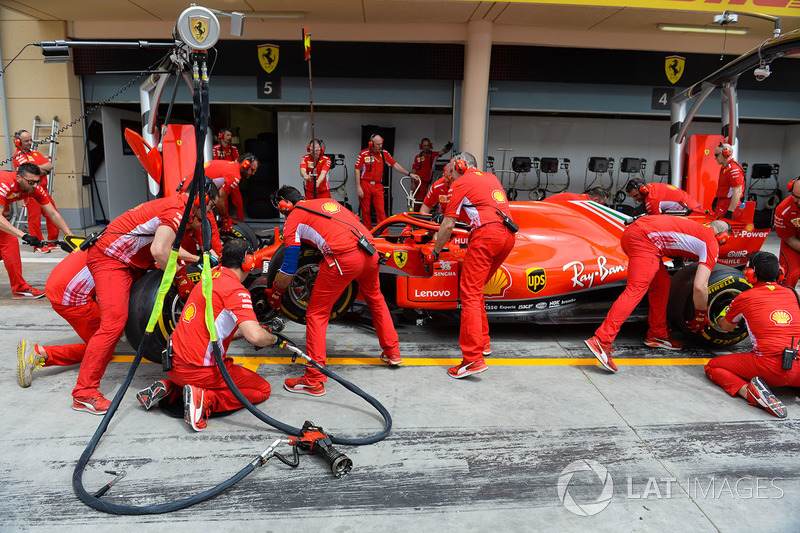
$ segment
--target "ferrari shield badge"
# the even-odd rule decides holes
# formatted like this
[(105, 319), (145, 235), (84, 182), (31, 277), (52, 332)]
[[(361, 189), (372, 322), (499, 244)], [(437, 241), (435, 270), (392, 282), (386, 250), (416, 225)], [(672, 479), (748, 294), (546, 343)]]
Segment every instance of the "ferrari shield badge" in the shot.
[(399, 250), (393, 252), (394, 261), (398, 268), (403, 268), (407, 262), (408, 256), (407, 251), (403, 250)]
[(272, 73), (278, 64), (279, 56), (279, 46), (270, 44), (265, 44), (257, 46), (258, 55), (258, 59), (261, 66), (267, 74)]
[(202, 44), (208, 36), (209, 28), (209, 18), (204, 16), (196, 16), (198, 15), (189, 17), (189, 23), (192, 36), (194, 37), (198, 44)]
[(685, 58), (680, 56), (675, 55), (673, 56), (669, 56), (665, 58), (665, 70), (667, 78), (674, 85), (681, 77), (684, 71), (685, 62)]

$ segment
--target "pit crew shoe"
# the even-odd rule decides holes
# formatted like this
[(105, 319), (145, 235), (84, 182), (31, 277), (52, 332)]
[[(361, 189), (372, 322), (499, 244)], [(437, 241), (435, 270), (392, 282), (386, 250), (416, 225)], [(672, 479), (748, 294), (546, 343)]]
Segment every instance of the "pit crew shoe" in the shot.
[(449, 376), (456, 379), (460, 379), (486, 371), (489, 368), (483, 360), (479, 360), (468, 363), (463, 362), (459, 365), (448, 369), (447, 372)]
[(286, 379), (284, 383), (284, 388), (290, 392), (310, 395), (319, 397), (325, 395), (326, 391), (323, 382), (313, 382), (304, 377), (295, 379)]
[(663, 338), (653, 337), (647, 337), (644, 342), (646, 346), (654, 348), (660, 348), (670, 350), (681, 350), (683, 347), (683, 345), (668, 336)]
[(586, 345), (602, 365), (603, 367), (612, 372), (616, 372), (618, 369), (612, 359), (613, 349), (610, 344), (601, 343), (597, 336), (593, 336), (592, 338), (584, 341)]
[(187, 424), (191, 426), (197, 432), (204, 430), (207, 426), (207, 410), (204, 403), (205, 389), (195, 386), (186, 384), (183, 389), (184, 411), (184, 418)]
[(98, 396), (83, 399), (73, 398), (73, 410), (89, 412), (89, 413), (97, 415), (105, 415), (112, 403), (101, 394), (96, 395)]
[(45, 295), (45, 291), (30, 287), (22, 291), (12, 291), (12, 299), (37, 299), (41, 298)]
[(50, 253), (50, 247), (46, 245), (42, 247), (34, 247), (34, 253), (42, 253), (40, 254)]
[(757, 405), (779, 418), (786, 418), (787, 414), (787, 410), (782, 401), (773, 394), (761, 378), (756, 376), (747, 384), (747, 396), (748, 402), (752, 405)]
[(383, 353), (380, 358), (383, 362), (393, 365), (398, 365), (402, 364), (402, 358), (400, 354), (387, 354)]
[(137, 393), (137, 400), (148, 410), (169, 394), (172, 388), (172, 383), (167, 380), (160, 380), (151, 384), (149, 387), (142, 390)]
[(484, 346), (482, 354), (484, 357), (489, 356), (492, 354), (492, 351), (490, 343), (486, 343)]
[(18, 382), (21, 387), (26, 388), (30, 386), (32, 381), (32, 375), (33, 371), (44, 366), (46, 359), (43, 355), (38, 354), (35, 349), (36, 344), (29, 344), (25, 339), (18, 341), (17, 350), (17, 376)]

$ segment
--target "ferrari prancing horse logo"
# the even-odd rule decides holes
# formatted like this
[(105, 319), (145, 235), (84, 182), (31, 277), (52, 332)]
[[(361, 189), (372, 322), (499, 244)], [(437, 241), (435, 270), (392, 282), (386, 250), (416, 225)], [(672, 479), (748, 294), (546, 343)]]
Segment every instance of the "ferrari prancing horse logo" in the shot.
[(277, 66), (279, 58), (279, 45), (264, 44), (257, 47), (258, 57), (259, 62), (262, 68), (269, 74), (273, 72)]
[(202, 44), (208, 35), (210, 22), (209, 17), (201, 16), (191, 16), (189, 19), (189, 23), (192, 36), (195, 38), (198, 44)]
[(407, 251), (403, 250), (399, 250), (393, 252), (394, 261), (398, 268), (403, 268), (407, 262), (408, 256)]
[(669, 56), (665, 58), (665, 70), (667, 78), (674, 85), (681, 77), (684, 71), (685, 63), (685, 57), (675, 55), (673, 56)]

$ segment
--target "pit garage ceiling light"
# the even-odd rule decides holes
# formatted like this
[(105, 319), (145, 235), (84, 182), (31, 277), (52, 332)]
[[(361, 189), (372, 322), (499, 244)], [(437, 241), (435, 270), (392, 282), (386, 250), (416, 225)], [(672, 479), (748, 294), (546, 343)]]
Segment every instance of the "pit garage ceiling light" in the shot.
[(658, 30), (663, 31), (686, 33), (726, 34), (731, 35), (745, 35), (749, 33), (749, 28), (714, 27), (685, 25), (669, 24), (660, 23), (656, 26)]
[(244, 12), (246, 18), (275, 19), (292, 19), (301, 20), (305, 18), (305, 13), (298, 11), (288, 11), (284, 12), (274, 11), (256, 11), (252, 12)]

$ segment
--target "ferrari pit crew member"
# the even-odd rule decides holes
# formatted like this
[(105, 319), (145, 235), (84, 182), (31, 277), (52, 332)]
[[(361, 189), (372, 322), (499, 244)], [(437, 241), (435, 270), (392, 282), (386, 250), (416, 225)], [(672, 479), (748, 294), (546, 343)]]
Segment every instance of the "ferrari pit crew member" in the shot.
[[(284, 232), (285, 253), (282, 265), (276, 277), (269, 302), (274, 309), (280, 309), (282, 295), (286, 291), (297, 268), (301, 244), (309, 245), (320, 251), (323, 256), (308, 304), (306, 315), (306, 352), (315, 361), (324, 366), (326, 359), (326, 332), (333, 305), (350, 283), (355, 280), (369, 308), (382, 351), (381, 360), (394, 366), (402, 363), (398, 337), (379, 285), (378, 254), (366, 250), (373, 245), (373, 237), (353, 213), (334, 200), (328, 199), (304, 200), (297, 189), (285, 185), (276, 193), (281, 200), (278, 207), (286, 217)], [(315, 396), (324, 396), (327, 377), (314, 367), (308, 367), (304, 375), (296, 379), (286, 379), (284, 385), (287, 391)]]
[(666, 315), (670, 285), (670, 277), (662, 261), (663, 257), (682, 257), (698, 261), (693, 287), (694, 318), (686, 324), (694, 331), (701, 331), (708, 323), (708, 279), (717, 261), (719, 246), (718, 242), (729, 237), (730, 226), (727, 222), (719, 220), (712, 221), (708, 227), (689, 219), (665, 215), (654, 215), (639, 218), (626, 228), (621, 239), (621, 247), (629, 258), (627, 283), (625, 289), (610, 309), (606, 318), (593, 337), (584, 341), (590, 350), (607, 370), (616, 372), (617, 368), (612, 359), (613, 350), (612, 345), (623, 323), (647, 292), (649, 300), (649, 328), (644, 342), (646, 346), (680, 351), (682, 345), (670, 337), (667, 330)]
[(608, 192), (601, 187), (593, 187), (582, 194), (567, 192), (559, 193), (549, 197), (544, 198), (542, 201), (551, 202), (555, 201), (590, 200), (605, 206), (608, 199)]
[(0, 171), (0, 205), (4, 215), (0, 219), (0, 257), (8, 274), (12, 292), (12, 299), (36, 299), (44, 296), (44, 291), (33, 288), (26, 282), (22, 275), (22, 266), (19, 245), (15, 237), (19, 237), (28, 245), (41, 248), (43, 243), (40, 239), (22, 231), (12, 225), (6, 217), (10, 215), (10, 206), (14, 202), (30, 198), (39, 204), (46, 215), (50, 217), (59, 229), (66, 234), (71, 234), (70, 229), (62, 217), (55, 209), (48, 194), (41, 186), (41, 173), (37, 165), (30, 163), (24, 163), (17, 168), (16, 172), (10, 171)]
[(715, 152), (716, 161), (721, 165), (718, 181), (718, 186), (712, 207), (717, 218), (726, 218), (732, 220), (741, 213), (741, 206), (744, 191), (745, 179), (744, 172), (740, 164), (733, 159), (733, 147), (726, 143), (720, 143)]
[(27, 387), (31, 385), (33, 371), (44, 366), (67, 366), (81, 363), (86, 349), (86, 344), (99, 327), (100, 321), (99, 309), (95, 300), (95, 283), (86, 265), (87, 251), (75, 250), (57, 264), (48, 277), (46, 287), (46, 295), (56, 313), (66, 320), (84, 342), (67, 345), (44, 346), (34, 343), (30, 343), (24, 339), (20, 340), (17, 347), (17, 374), (18, 382), (21, 387)]
[[(212, 156), (214, 160), (238, 161), (240, 156), (238, 149), (232, 142), (232, 130), (228, 128), (222, 128), (219, 133), (220, 143), (215, 145), (212, 150)], [(237, 220), (244, 220), (243, 202), (240, 188), (236, 187), (230, 193), (230, 202), (234, 207)]]
[[(215, 160), (207, 162), (204, 169), (205, 176), (214, 182), (219, 191), (219, 199), (216, 207), (220, 217), (219, 232), (228, 233), (232, 230), (233, 222), (227, 204), (227, 200), (240, 185), (241, 180), (251, 176), (258, 170), (258, 161), (252, 153), (244, 153), (236, 162)], [(187, 180), (182, 187), (182, 192), (186, 192), (191, 181)]]
[(384, 206), (383, 179), (383, 169), (384, 165), (388, 166), (415, 179), (420, 179), (418, 175), (408, 171), (393, 159), (390, 153), (383, 149), (384, 138), (377, 134), (372, 134), (370, 139), (368, 147), (360, 152), (355, 162), (355, 177), (357, 192), (360, 202), (360, 208), (363, 225), (370, 231), (372, 227), (371, 210), (374, 205), (376, 216), (376, 223), (380, 224), (386, 217)]
[(433, 265), (450, 237), (457, 219), (464, 211), (469, 218), (471, 230), (466, 256), (463, 262), (460, 280), (461, 318), (459, 341), (463, 359), (459, 365), (448, 369), (448, 376), (458, 379), (482, 372), (488, 369), (483, 357), (491, 354), (489, 330), (485, 309), (483, 289), (488, 281), (502, 264), (513, 248), (515, 241), (514, 231), (509, 228), (513, 223), (506, 195), (502, 186), (494, 174), (478, 171), (475, 156), (464, 151), (452, 158), (454, 180), (450, 188), (450, 200), (432, 252), (425, 259), (426, 263)]
[(652, 183), (648, 184), (639, 179), (631, 179), (626, 186), (626, 192), (635, 202), (644, 203), (646, 211), (649, 215), (653, 215), (660, 214), (665, 211), (690, 209), (699, 213), (703, 212), (701, 205), (686, 192), (672, 185), (661, 183)]
[[(104, 414), (111, 403), (99, 391), (100, 381), (111, 358), (115, 347), (122, 334), (128, 315), (128, 305), (131, 286), (155, 262), (158, 267), (163, 269), (168, 262), (172, 247), (188, 198), (184, 193), (175, 196), (153, 200), (140, 205), (124, 213), (112, 221), (94, 245), (88, 250), (87, 265), (95, 283), (96, 297), (100, 315), (100, 326), (88, 342), (76, 385), (73, 390), (73, 409), (94, 414)], [(219, 194), (214, 183), (207, 179), (203, 194), (196, 198), (187, 230), (196, 230), (208, 211), (212, 210)], [(199, 261), (199, 257), (180, 248), (178, 259), (188, 263)], [(199, 201), (204, 195), (208, 201), (206, 205)]]
[(796, 179), (788, 183), (788, 189), (790, 196), (783, 200), (776, 208), (774, 214), (774, 226), (777, 236), (781, 239), (780, 252), (780, 264), (786, 273), (784, 285), (794, 288), (800, 278), (800, 179)]
[[(236, 410), (243, 407), (226, 384), (217, 365), (205, 320), (206, 302), (201, 285), (191, 292), (172, 335), (173, 367), (168, 373), (168, 379), (156, 381), (149, 387), (137, 393), (137, 398), (147, 410), (161, 400), (169, 402), (177, 400), (178, 386), (183, 390), (184, 419), (196, 432), (206, 428), (208, 417), (215, 412)], [(251, 344), (262, 347), (275, 344), (278, 338), (261, 327), (254, 313), (250, 293), (241, 285), (254, 265), (253, 255), (247, 255), (248, 245), (245, 241), (236, 239), (225, 243), (219, 266), (212, 270), (212, 304), (218, 343), (226, 368), (237, 387), (250, 402), (256, 404), (264, 401), (269, 397), (271, 390), (269, 383), (255, 372), (233, 363), (231, 357), (224, 357), (232, 340), (244, 337)]]
[(329, 157), (324, 155), (325, 147), (324, 142), (320, 139), (312, 139), (307, 146), (307, 154), (302, 157), (300, 167), (300, 172), (305, 184), (305, 194), (307, 198), (331, 198), (330, 187), (328, 176), (331, 166), (331, 161)]
[[(47, 191), (47, 175), (53, 168), (53, 163), (38, 151), (32, 150), (32, 138), (30, 133), (24, 129), (15, 133), (15, 143), (17, 150), (12, 157), (15, 170), (25, 163), (32, 163), (38, 166), (40, 170), (42, 188)], [(38, 202), (30, 198), (26, 201), (28, 232), (32, 235), (44, 241), (41, 226), (41, 220), (42, 212)], [(59, 229), (51, 219), (46, 216), (46, 221), (48, 240), (57, 240), (59, 235)], [(47, 253), (58, 246), (45, 246), (34, 248), (34, 252)], [(51, 204), (56, 207), (51, 197)]]
[(436, 159), (451, 150), (453, 145), (451, 140), (439, 151), (434, 152), (432, 149), (432, 142), (428, 137), (422, 139), (419, 145), (421, 151), (415, 158), (412, 167), (412, 172), (419, 176), (419, 180), (414, 180), (413, 186), (418, 187), (415, 194), (416, 204), (421, 204), (425, 199), (431, 183), (431, 178), (433, 166)]
[(732, 396), (738, 395), (746, 399), (750, 405), (760, 406), (777, 417), (786, 418), (787, 411), (783, 403), (770, 391), (769, 387), (782, 386), (800, 387), (800, 362), (795, 360), (794, 354), (789, 355), (787, 362), (791, 368), (784, 369), (782, 356), (785, 348), (796, 350), (800, 337), (800, 304), (793, 289), (779, 285), (781, 274), (778, 259), (768, 252), (756, 252), (751, 257), (745, 273), (753, 288), (739, 294), (717, 321), (717, 327), (724, 331), (732, 331), (743, 318), (746, 322), (753, 348), (753, 352), (722, 355), (712, 358), (705, 367), (705, 372), (708, 377)]

